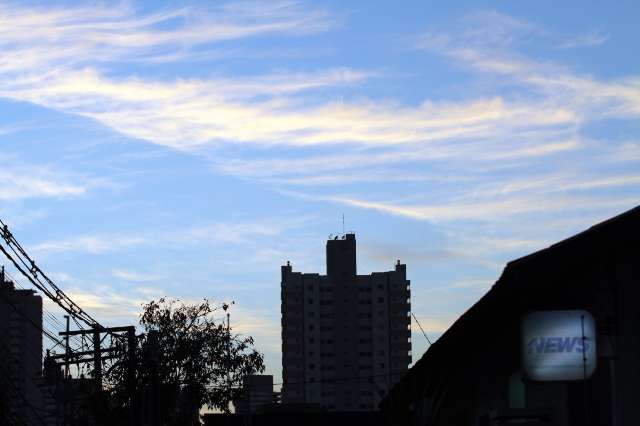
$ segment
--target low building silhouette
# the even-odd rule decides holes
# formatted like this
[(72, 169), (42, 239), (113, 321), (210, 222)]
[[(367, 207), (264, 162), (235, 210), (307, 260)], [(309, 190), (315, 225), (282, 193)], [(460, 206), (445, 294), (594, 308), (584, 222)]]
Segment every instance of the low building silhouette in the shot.
[[(499, 279), (485, 295), (465, 313), (435, 342), (380, 404), (389, 425), (480, 425), (496, 425), (619, 426), (640, 424), (640, 411), (637, 406), (640, 389), (640, 369), (638, 364), (640, 351), (640, 312), (640, 206), (540, 251), (508, 263)], [(529, 313), (560, 310), (585, 310), (595, 318), (597, 364), (594, 374), (586, 380), (534, 381), (524, 374), (521, 322)]]
[(376, 410), (378, 403), (392, 385), (398, 381), (407, 370), (411, 360), (410, 323), (410, 282), (406, 278), (406, 266), (398, 261), (393, 271), (357, 275), (356, 243), (355, 234), (347, 234), (340, 238), (330, 238), (326, 245), (326, 274), (294, 272), (290, 262), (281, 267), (282, 328), (283, 404), (316, 404), (329, 411), (351, 412)]
[(244, 414), (253, 413), (262, 407), (274, 403), (275, 394), (273, 387), (273, 375), (249, 375), (244, 377), (243, 382), (243, 392), (240, 398), (233, 403), (236, 414)]

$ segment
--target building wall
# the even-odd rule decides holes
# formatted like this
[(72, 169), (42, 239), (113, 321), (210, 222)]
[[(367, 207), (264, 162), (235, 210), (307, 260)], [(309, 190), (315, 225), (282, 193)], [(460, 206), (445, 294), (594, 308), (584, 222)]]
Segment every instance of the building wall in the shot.
[(613, 390), (610, 395), (612, 399), (612, 417), (614, 426), (640, 424), (640, 410), (638, 410), (638, 396), (640, 392), (640, 311), (637, 307), (640, 299), (640, 247), (635, 247), (635, 250), (628, 250), (618, 254), (620, 260), (611, 272), (611, 279), (616, 282), (615, 301), (615, 321), (610, 325), (616, 337), (614, 343), (612, 358), (608, 365), (612, 381)]
[(235, 413), (238, 414), (242, 414), (253, 413), (261, 407), (272, 404), (274, 402), (273, 379), (273, 375), (249, 375), (244, 378), (243, 382), (243, 394), (239, 400), (234, 401)]
[(327, 241), (327, 275), (293, 272), (291, 264), (282, 266), (282, 311), (283, 403), (317, 403), (332, 411), (369, 411), (377, 409), (377, 404), (391, 386), (406, 372), (411, 361), (409, 282), (406, 278), (406, 266), (398, 263), (393, 271), (374, 273), (370, 275), (357, 275), (356, 248), (355, 235), (347, 234), (344, 239)]
[(28, 425), (40, 420), (32, 407), (39, 407), (41, 403), (41, 394), (37, 386), (41, 377), (42, 367), (42, 299), (30, 290), (18, 290), (13, 287), (13, 283), (6, 281), (0, 275), (0, 337), (0, 382), (4, 389), (4, 394), (10, 398), (6, 403), (12, 414), (19, 419), (26, 419)]

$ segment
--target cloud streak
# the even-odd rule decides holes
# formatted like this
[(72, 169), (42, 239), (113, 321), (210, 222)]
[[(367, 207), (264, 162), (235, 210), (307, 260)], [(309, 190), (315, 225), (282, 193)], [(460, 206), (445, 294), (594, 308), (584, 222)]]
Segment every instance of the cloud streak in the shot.
[[(6, 72), (22, 72), (27, 69), (47, 64), (59, 67), (76, 66), (90, 62), (135, 61), (150, 60), (197, 46), (265, 35), (300, 35), (326, 31), (334, 24), (327, 13), (316, 8), (309, 8), (295, 2), (271, 2), (268, 6), (257, 3), (228, 4), (206, 10), (185, 7), (143, 15), (125, 4), (83, 7), (54, 8), (44, 7), (31, 8), (5, 4), (0, 12), (0, 46), (4, 47), (0, 61), (0, 70)], [(17, 59), (10, 54), (18, 50), (25, 55)]]
[(397, 204), (385, 202), (371, 201), (346, 197), (334, 196), (325, 198), (326, 200), (350, 206), (368, 209), (417, 220), (427, 220), (437, 222), (445, 222), (466, 220), (485, 221), (493, 221), (500, 218), (536, 213), (549, 212), (559, 213), (568, 209), (579, 209), (583, 210), (607, 208), (632, 208), (637, 200), (633, 198), (605, 200), (592, 197), (512, 197), (504, 199), (493, 199), (489, 201), (461, 201), (442, 204)]
[[(86, 234), (40, 242), (32, 246), (31, 250), (36, 253), (48, 254), (65, 253), (83, 253), (95, 255), (143, 247), (168, 247), (185, 246), (197, 244), (225, 244), (246, 245), (261, 237), (269, 238), (280, 235), (286, 231), (302, 226), (309, 218), (300, 216), (284, 220), (265, 220), (258, 222), (240, 222), (216, 223), (193, 226), (177, 230), (173, 229), (161, 230), (152, 233), (138, 232), (129, 234), (117, 233), (100, 233)], [(152, 275), (143, 274), (122, 269), (116, 269), (111, 272), (116, 277), (126, 280), (143, 282), (158, 278)]]
[[(466, 140), (483, 141), (518, 136), (531, 127), (555, 131), (559, 127), (568, 131), (580, 121), (572, 110), (545, 102), (509, 100), (499, 96), (455, 102), (425, 100), (420, 106), (406, 106), (393, 101), (329, 101), (318, 105), (311, 92), (316, 89), (358, 85), (376, 76), (375, 72), (345, 68), (231, 78), (182, 78), (149, 80), (134, 76), (110, 76), (104, 63), (123, 62), (126, 58), (143, 56), (161, 46), (174, 54), (178, 44), (186, 48), (233, 38), (238, 39), (271, 32), (296, 35), (305, 32), (326, 30), (331, 24), (326, 12), (311, 10), (295, 3), (284, 3), (265, 9), (257, 4), (221, 7), (222, 18), (194, 18), (195, 11), (183, 9), (142, 16), (127, 8), (103, 9), (8, 9), (3, 19), (17, 29), (39, 25), (35, 32), (6, 30), (0, 67), (1, 96), (91, 118), (128, 136), (183, 150), (211, 144), (285, 145), (299, 147), (319, 145), (357, 145), (370, 147), (412, 145), (408, 150), (433, 143)], [(504, 144), (503, 151), (518, 149), (517, 144)]]
[(0, 181), (2, 184), (0, 187), (0, 200), (7, 201), (13, 201), (34, 198), (63, 198), (76, 197), (85, 194), (87, 190), (86, 186), (67, 182), (62, 178), (51, 173), (34, 168), (29, 168), (17, 169), (8, 169), (0, 170)]

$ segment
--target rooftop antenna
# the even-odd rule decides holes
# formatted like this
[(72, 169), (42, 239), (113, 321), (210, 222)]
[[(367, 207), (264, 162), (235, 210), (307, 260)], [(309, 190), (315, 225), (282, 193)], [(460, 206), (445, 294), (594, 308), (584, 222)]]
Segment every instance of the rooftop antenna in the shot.
[(343, 212), (342, 217), (342, 224), (343, 236), (345, 233), (345, 217)]

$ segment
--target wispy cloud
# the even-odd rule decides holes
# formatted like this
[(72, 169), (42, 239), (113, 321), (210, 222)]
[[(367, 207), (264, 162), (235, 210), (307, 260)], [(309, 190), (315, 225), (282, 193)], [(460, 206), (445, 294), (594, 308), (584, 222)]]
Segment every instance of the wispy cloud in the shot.
[(559, 213), (568, 209), (577, 209), (584, 210), (608, 208), (632, 208), (638, 200), (632, 197), (624, 198), (605, 199), (593, 197), (539, 197), (512, 197), (497, 199), (472, 201), (468, 200), (451, 201), (444, 204), (397, 204), (385, 202), (371, 201), (340, 196), (330, 196), (323, 199), (351, 206), (368, 209), (418, 220), (427, 220), (437, 222), (443, 222), (464, 220), (485, 221), (494, 221), (498, 218), (508, 217), (539, 212), (552, 212)]
[[(184, 80), (174, 82), (108, 79), (92, 68), (76, 71), (14, 80), (6, 84), (0, 95), (90, 117), (130, 136), (179, 149), (188, 149), (207, 143), (232, 143), (305, 146), (314, 145), (357, 144), (369, 146), (385, 146), (403, 144), (420, 144), (468, 138), (483, 139), (500, 136), (506, 132), (518, 133), (536, 126), (551, 128), (575, 125), (576, 115), (569, 110), (543, 104), (527, 105), (496, 98), (457, 103), (426, 102), (418, 107), (407, 107), (391, 103), (353, 102), (330, 103), (318, 106), (312, 105), (312, 98), (282, 98), (277, 94), (294, 93), (325, 85), (351, 84), (362, 80), (367, 74), (349, 70), (332, 70), (305, 75), (287, 75), (260, 77), (254, 80), (227, 82)], [(264, 100), (241, 98), (267, 96)]]
[(0, 180), (2, 183), (0, 190), (0, 200), (7, 201), (19, 200), (33, 198), (63, 198), (81, 196), (87, 191), (87, 186), (69, 182), (65, 179), (57, 175), (42, 168), (30, 168), (12, 168), (0, 170)]
[(615, 161), (625, 162), (632, 161), (640, 161), (640, 142), (636, 141), (626, 141), (621, 144), (614, 149), (612, 153), (611, 159)]
[(70, 238), (47, 241), (34, 245), (31, 249), (37, 253), (82, 252), (92, 254), (98, 254), (149, 244), (149, 241), (143, 237), (139, 236), (113, 235), (103, 234), (97, 234), (93, 235), (83, 235)]
[[(559, 127), (570, 128), (579, 122), (573, 111), (545, 102), (523, 102), (496, 97), (455, 102), (425, 101), (417, 107), (403, 105), (393, 101), (348, 101), (318, 103), (307, 91), (319, 88), (358, 84), (374, 76), (376, 72), (339, 68), (302, 72), (285, 72), (247, 77), (145, 79), (134, 76), (116, 77), (109, 74), (105, 62), (122, 62), (128, 57), (140, 57), (160, 47), (174, 52), (178, 44), (186, 48), (227, 38), (242, 38), (265, 32), (299, 33), (326, 29), (330, 23), (327, 14), (295, 3), (284, 3), (266, 8), (256, 4), (221, 7), (222, 18), (205, 14), (196, 18), (190, 8), (142, 16), (127, 8), (103, 9), (8, 9), (4, 19), (13, 22), (11, 28), (26, 28), (38, 22), (36, 33), (25, 31), (8, 31), (4, 43), (5, 68), (0, 67), (1, 96), (30, 102), (47, 107), (92, 118), (126, 135), (179, 149), (189, 149), (206, 144), (239, 143), (257, 145), (283, 144), (296, 146), (350, 144), (369, 146), (421, 145), (462, 140), (482, 141), (514, 136), (535, 127), (551, 130)], [(504, 145), (503, 150), (507, 152), (517, 147)], [(523, 25), (511, 23), (505, 30)]]
[[(36, 253), (51, 254), (69, 252), (99, 254), (141, 247), (158, 246), (168, 246), (172, 247), (199, 244), (225, 244), (229, 243), (239, 245), (251, 243), (255, 243), (256, 238), (278, 236), (287, 230), (303, 226), (309, 219), (305, 216), (299, 216), (286, 219), (267, 219), (257, 222), (222, 222), (199, 225), (177, 229), (163, 229), (152, 232), (137, 232), (129, 234), (119, 233), (96, 233), (79, 235), (41, 242), (32, 246), (31, 250)], [(114, 269), (111, 274), (121, 279), (133, 281), (149, 281), (157, 278), (156, 276), (122, 269)]]
[[(90, 62), (135, 61), (152, 60), (179, 52), (183, 55), (195, 46), (251, 37), (279, 34), (298, 35), (325, 31), (334, 24), (328, 13), (317, 8), (306, 7), (298, 2), (247, 3), (229, 4), (207, 9), (199, 9), (186, 7), (147, 14), (142, 14), (125, 4), (59, 8), (49, 7), (23, 7), (4, 3), (0, 17), (0, 45), (3, 49), (0, 71), (9, 72), (21, 72), (30, 68), (35, 69), (45, 64), (58, 67), (76, 66)], [(11, 54), (18, 51), (24, 54), (18, 59)]]
[[(638, 76), (608, 81), (601, 81), (591, 76), (575, 73), (563, 66), (547, 61), (540, 61), (521, 55), (511, 48), (514, 42), (505, 43), (501, 42), (505, 31), (517, 39), (522, 40), (523, 35), (509, 29), (519, 26), (513, 24), (510, 16), (497, 14), (478, 26), (494, 36), (477, 37), (473, 35), (479, 29), (473, 28), (455, 35), (447, 33), (428, 33), (418, 39), (416, 47), (432, 50), (456, 59), (464, 65), (483, 72), (509, 77), (526, 87), (540, 91), (552, 105), (563, 106), (585, 119), (603, 118), (608, 116), (625, 117), (637, 117), (640, 113), (640, 81)], [(597, 36), (583, 37), (581, 41), (595, 43), (607, 40)]]
[(604, 44), (609, 40), (609, 36), (598, 32), (592, 32), (575, 37), (567, 40), (560, 44), (559, 48), (566, 49), (586, 47), (600, 46)]
[(135, 323), (140, 312), (142, 304), (148, 302), (142, 295), (124, 294), (113, 289), (107, 286), (102, 286), (97, 288), (93, 288), (90, 292), (79, 288), (71, 288), (65, 291), (68, 296), (88, 312), (101, 321), (122, 321), (128, 323)]
[(138, 282), (148, 282), (160, 280), (161, 276), (152, 273), (148, 273), (133, 271), (126, 269), (112, 269), (112, 275), (117, 278), (127, 281)]

